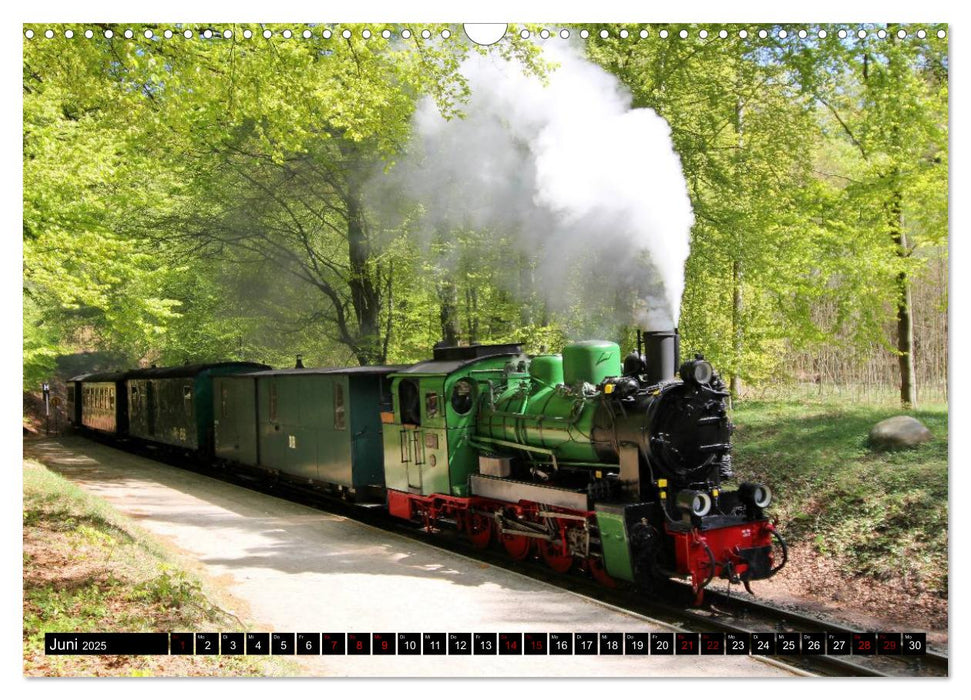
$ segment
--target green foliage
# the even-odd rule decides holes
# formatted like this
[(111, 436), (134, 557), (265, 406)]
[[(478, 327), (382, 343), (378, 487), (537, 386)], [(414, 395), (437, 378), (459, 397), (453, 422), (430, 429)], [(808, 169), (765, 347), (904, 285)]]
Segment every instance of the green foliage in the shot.
[(169, 271), (147, 252), (140, 237), (124, 234), (124, 221), (167, 181), (165, 174), (153, 181), (153, 188), (142, 190), (145, 164), (132, 122), (137, 122), (145, 110), (125, 86), (112, 80), (102, 52), (91, 43), (75, 42), (67, 52), (54, 43), (24, 42), (24, 248), (25, 382), (34, 383), (52, 370), (51, 358), (73, 347), (95, 345), (105, 349), (122, 349), (133, 359), (153, 346), (164, 325), (175, 316), (178, 300), (159, 295), (159, 287)]
[(196, 582), (192, 580), (182, 571), (172, 571), (168, 568), (163, 568), (162, 573), (152, 579), (140, 582), (132, 588), (131, 596), (135, 600), (145, 600), (169, 608), (179, 609), (196, 603), (201, 593), (201, 586)]
[[(511, 28), (506, 40), (488, 49), (440, 37), (445, 25), (412, 26), (410, 39), (381, 37), (382, 26), (365, 26), (313, 27), (312, 38), (284, 38), (276, 25), (237, 25), (205, 39), (206, 25), (153, 26), (151, 40), (135, 25), (133, 37), (79, 39), (86, 26), (60, 25), (55, 38), (24, 41), (24, 383), (34, 385), (55, 373), (58, 356), (104, 350), (134, 363), (253, 359), (288, 366), (299, 351), (308, 364), (407, 362), (427, 357), (432, 344), (449, 335), (462, 342), (524, 341), (529, 351), (557, 350), (568, 340), (594, 336), (630, 340), (630, 330), (603, 324), (620, 300), (600, 295), (598, 282), (564, 269), (564, 301), (555, 313), (530, 291), (535, 262), (504, 238), (515, 232), (444, 230), (432, 244), (417, 242), (421, 202), (368, 201), (362, 183), (392, 165), (409, 141), (417, 100), (430, 96), (448, 118), (460, 118), (469, 87), (460, 66), (471, 49), (513, 61), (541, 76), (549, 71), (536, 46)], [(621, 40), (612, 24), (604, 40), (595, 26), (584, 50), (630, 90), (636, 107), (651, 107), (670, 122), (696, 216), (680, 322), (686, 352), (704, 351), (722, 371), (747, 383), (766, 384), (787, 373), (786, 354), (841, 343), (851, 349), (894, 344), (886, 329), (896, 313), (899, 274), (915, 274), (929, 258), (914, 252), (947, 250), (948, 91), (946, 41), (880, 38), (838, 39), (836, 26), (821, 40), (811, 26), (808, 39), (740, 37), (733, 26), (723, 40), (709, 24), (707, 40)], [(908, 244), (903, 251), (890, 233), (888, 209), (898, 205)], [(377, 214), (396, 207), (402, 215), (393, 227)]]
[[(137, 26), (132, 40), (98, 34), (90, 40), (40, 39), (25, 44), (25, 288), (48, 309), (73, 310), (62, 326), (65, 336), (85, 331), (76, 344), (126, 348), (132, 360), (211, 359), (228, 348), (276, 357), (283, 347), (262, 337), (295, 338), (324, 355), (375, 363), (388, 355), (387, 297), (394, 260), (378, 247), (383, 232), (371, 230), (360, 188), (371, 173), (393, 158), (409, 137), (411, 115), (418, 99), (429, 94), (447, 117), (456, 116), (469, 89), (458, 69), (471, 44), (440, 38), (445, 26), (412, 27), (410, 39), (381, 37), (381, 27), (345, 25), (326, 38), (318, 27), (311, 38), (285, 39), (279, 26), (230, 25), (231, 36), (218, 32), (205, 37), (206, 26), (174, 27), (174, 39), (162, 39), (165, 27), (153, 26), (151, 39)], [(515, 37), (490, 52), (541, 73), (537, 47)], [(249, 290), (239, 290), (249, 304), (221, 300), (232, 287), (232, 267), (270, 292), (254, 299)], [(71, 162), (72, 178), (60, 177), (61, 162)], [(318, 328), (316, 344), (310, 337), (309, 327)]]

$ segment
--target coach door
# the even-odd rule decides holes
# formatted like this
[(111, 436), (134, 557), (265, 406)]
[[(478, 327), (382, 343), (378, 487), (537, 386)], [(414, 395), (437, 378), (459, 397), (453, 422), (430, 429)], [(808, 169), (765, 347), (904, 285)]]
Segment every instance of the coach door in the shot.
[(147, 410), (146, 414), (147, 428), (148, 435), (154, 436), (156, 429), (156, 422), (157, 400), (155, 387), (153, 380), (146, 382), (146, 396)]

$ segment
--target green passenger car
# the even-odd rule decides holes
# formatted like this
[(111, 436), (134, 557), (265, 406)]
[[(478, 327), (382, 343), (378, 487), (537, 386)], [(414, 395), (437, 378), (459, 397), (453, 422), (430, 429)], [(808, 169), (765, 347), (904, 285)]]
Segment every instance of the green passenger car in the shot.
[(133, 437), (152, 442), (197, 452), (204, 457), (212, 456), (213, 439), (211, 428), (213, 417), (212, 378), (217, 376), (266, 369), (267, 365), (245, 362), (226, 362), (222, 363), (165, 368), (152, 368), (130, 371), (126, 376), (129, 434)]
[(305, 368), (256, 372), (251, 374), (218, 378), (214, 383), (215, 453), (217, 458), (276, 472), (295, 481), (333, 486), (364, 498), (369, 494), (378, 495), (384, 488), (381, 412), (391, 410), (389, 374), (398, 367), (358, 367), (330, 369)]

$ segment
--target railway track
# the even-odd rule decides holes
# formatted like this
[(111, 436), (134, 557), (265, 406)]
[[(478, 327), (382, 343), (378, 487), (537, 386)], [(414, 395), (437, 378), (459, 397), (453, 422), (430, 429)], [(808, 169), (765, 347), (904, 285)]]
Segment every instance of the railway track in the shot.
[[(264, 493), (285, 498), (330, 513), (343, 516), (382, 530), (525, 576), (669, 626), (674, 630), (688, 632), (718, 632), (747, 634), (753, 632), (869, 632), (839, 622), (779, 607), (749, 598), (728, 596), (716, 590), (706, 591), (706, 607), (699, 609), (692, 606), (693, 595), (689, 586), (674, 581), (666, 582), (649, 598), (629, 588), (607, 588), (580, 574), (560, 575), (534, 559), (514, 561), (498, 549), (477, 549), (455, 532), (445, 531), (433, 535), (416, 525), (386, 517), (381, 508), (362, 508), (335, 498), (322, 497), (320, 491), (309, 491), (284, 481), (270, 481), (260, 476), (187, 464), (183, 459), (152, 450), (133, 450), (148, 458)], [(948, 656), (929, 649), (924, 656), (892, 656), (776, 655), (764, 657), (815, 675), (846, 677), (943, 677), (948, 675)]]
[[(823, 632), (833, 632), (850, 634), (870, 631), (857, 628), (840, 621), (773, 605), (756, 599), (728, 596), (718, 591), (708, 591), (706, 595), (713, 609), (721, 616), (736, 621), (742, 626), (758, 626), (762, 629), (768, 629), (762, 625), (768, 622), (775, 625), (774, 631)], [(843, 657), (828, 657), (844, 660), (869, 671), (874, 671), (877, 675), (948, 676), (948, 655), (928, 647), (926, 654), (919, 656), (896, 656), (884, 655)]]

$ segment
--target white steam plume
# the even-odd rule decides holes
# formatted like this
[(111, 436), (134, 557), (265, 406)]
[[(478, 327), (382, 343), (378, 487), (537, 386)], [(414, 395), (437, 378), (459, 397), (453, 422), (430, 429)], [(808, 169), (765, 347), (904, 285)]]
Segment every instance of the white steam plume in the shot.
[(631, 97), (613, 76), (564, 47), (544, 49), (544, 58), (558, 65), (544, 85), (537, 77), (524, 75), (521, 66), (496, 57), (473, 56), (461, 67), (472, 91), (463, 119), (445, 120), (430, 100), (421, 103), (415, 117), (415, 141), (411, 151), (390, 173), (391, 186), (423, 204), (425, 230), (443, 232), (459, 226), (488, 230), (507, 240), (512, 236), (522, 250), (537, 257), (535, 285), (555, 310), (570, 302), (570, 280), (582, 279), (586, 289), (618, 310), (614, 322), (633, 323), (650, 330), (669, 330), (677, 324), (693, 216), (678, 155), (673, 151), (668, 124), (650, 109), (631, 109)]

